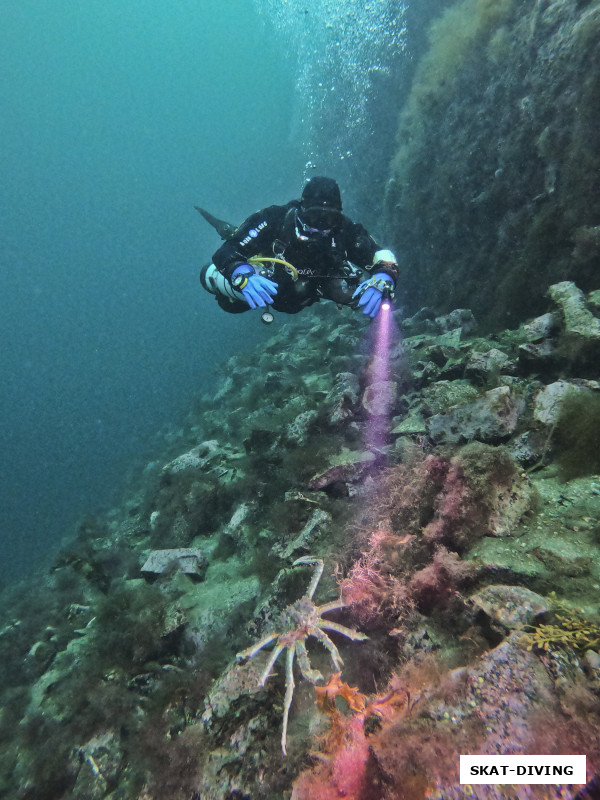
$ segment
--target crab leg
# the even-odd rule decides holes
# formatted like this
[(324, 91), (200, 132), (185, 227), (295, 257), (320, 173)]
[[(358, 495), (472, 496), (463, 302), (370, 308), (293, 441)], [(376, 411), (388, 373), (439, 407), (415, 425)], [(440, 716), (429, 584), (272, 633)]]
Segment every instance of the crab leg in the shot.
[(336, 599), (320, 606), (316, 607), (319, 615), (321, 615), (330, 611), (346, 607), (348, 605), (341, 598)]
[(347, 627), (335, 622), (324, 620), (320, 620), (319, 626), (321, 629), (335, 631), (355, 641), (362, 641), (369, 638), (366, 634), (347, 628)]
[(324, 563), (322, 559), (310, 556), (306, 556), (298, 559), (293, 562), (292, 566), (309, 565), (313, 565), (315, 569), (312, 579), (305, 595), (306, 598), (311, 599), (314, 593), (322, 575), (324, 567)]
[(286, 646), (285, 644), (279, 643), (273, 650), (265, 668), (259, 680), (259, 686), (263, 687), (266, 681), (271, 673), (275, 663), (277, 659)]
[(287, 755), (286, 747), (288, 719), (295, 686), (293, 675), (293, 665), (295, 650), (290, 646), (287, 651), (286, 658), (286, 689), (284, 701), (283, 723), (282, 730), (282, 736), (281, 743), (283, 755)]
[(324, 632), (318, 628), (312, 628), (310, 632), (329, 652), (332, 660), (336, 669), (337, 670), (341, 671), (343, 665), (343, 661), (336, 646)]
[(240, 661), (253, 657), (262, 649), (278, 637), (276, 632), (265, 637), (250, 647), (236, 654), (236, 660)]
[(322, 673), (318, 670), (312, 668), (310, 662), (305, 641), (303, 640), (298, 640), (295, 645), (298, 662), (302, 675), (306, 680), (314, 685), (319, 681), (324, 680)]

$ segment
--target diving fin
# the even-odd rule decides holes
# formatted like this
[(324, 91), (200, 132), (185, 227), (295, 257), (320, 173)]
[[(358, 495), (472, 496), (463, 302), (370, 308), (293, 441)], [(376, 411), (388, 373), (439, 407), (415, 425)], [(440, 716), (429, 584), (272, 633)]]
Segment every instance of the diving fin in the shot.
[(234, 234), (237, 229), (237, 226), (222, 220), (220, 220), (202, 208), (195, 206), (194, 207), (202, 216), (217, 232), (224, 241), (229, 238)]

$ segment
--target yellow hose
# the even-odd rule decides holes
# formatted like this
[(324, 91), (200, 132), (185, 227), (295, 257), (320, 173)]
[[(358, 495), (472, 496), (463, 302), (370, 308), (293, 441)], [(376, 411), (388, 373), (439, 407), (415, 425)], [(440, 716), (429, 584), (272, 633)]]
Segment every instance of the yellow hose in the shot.
[(256, 256), (248, 259), (248, 263), (254, 266), (255, 265), (269, 263), (277, 263), (283, 265), (286, 270), (295, 282), (298, 278), (298, 271), (292, 264), (282, 259), (274, 257), (268, 257)]

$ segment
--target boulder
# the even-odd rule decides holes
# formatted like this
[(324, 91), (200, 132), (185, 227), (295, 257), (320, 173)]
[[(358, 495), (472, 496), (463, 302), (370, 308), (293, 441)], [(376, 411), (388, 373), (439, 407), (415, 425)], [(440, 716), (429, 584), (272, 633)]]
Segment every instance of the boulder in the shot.
[(331, 465), (324, 471), (315, 475), (308, 483), (308, 489), (322, 489), (337, 483), (354, 483), (360, 481), (373, 464), (376, 458), (374, 454), (368, 451), (351, 451), (344, 449), (332, 461)]
[(600, 386), (599, 382), (582, 380), (572, 381), (558, 380), (544, 387), (535, 397), (533, 412), (534, 419), (546, 425), (554, 425), (559, 418), (563, 403), (568, 394), (588, 390), (599, 390)]
[(549, 312), (535, 318), (522, 326), (522, 331), (526, 338), (527, 342), (535, 343), (549, 338), (560, 330), (560, 319), (558, 313), (554, 312)]
[(440, 380), (424, 389), (421, 394), (429, 414), (432, 415), (447, 411), (451, 408), (477, 399), (480, 395), (480, 391), (476, 388), (467, 380), (458, 379), (456, 380)]
[(548, 448), (548, 432), (545, 430), (529, 430), (514, 438), (507, 444), (507, 448), (511, 455), (518, 463), (524, 467), (529, 467), (534, 465), (541, 461), (545, 454)]
[(305, 444), (311, 428), (318, 419), (318, 413), (315, 408), (301, 412), (286, 428), (286, 436), (289, 441), (301, 446)]
[(587, 295), (587, 305), (596, 313), (600, 312), (600, 290), (594, 290)]
[(564, 281), (550, 286), (549, 293), (551, 297), (561, 310), (564, 320), (564, 331), (566, 335), (578, 338), (600, 340), (600, 320), (593, 315), (586, 307), (584, 299), (584, 294), (572, 281)]
[(422, 307), (411, 317), (400, 320), (401, 327), (405, 335), (412, 336), (423, 334), (434, 334), (438, 332), (438, 327), (435, 321), (435, 312), (431, 309), (427, 307)]
[(385, 380), (373, 382), (367, 386), (362, 398), (362, 404), (369, 416), (387, 416), (393, 411), (398, 390), (398, 386), (395, 381)]
[(119, 735), (112, 731), (95, 736), (83, 745), (75, 748), (71, 756), (74, 770), (78, 773), (73, 790), (73, 795), (81, 800), (102, 800), (107, 797), (107, 793), (118, 785), (122, 764), (122, 756)]
[(487, 392), (476, 401), (455, 406), (446, 412), (434, 415), (427, 422), (428, 435), (435, 443), (463, 443), (475, 440), (490, 443), (498, 443), (506, 440), (514, 433), (519, 419), (525, 408), (525, 401), (511, 386), (501, 386)]
[(354, 415), (358, 403), (359, 395), (359, 381), (355, 374), (348, 372), (344, 372), (336, 374), (334, 385), (326, 397), (326, 404), (329, 410), (329, 422), (334, 425), (347, 419)]
[(464, 308), (455, 309), (445, 316), (439, 316), (434, 319), (441, 333), (446, 333), (451, 331), (460, 330), (462, 336), (472, 334), (477, 328), (477, 322), (471, 310)]
[(469, 598), (469, 602), (477, 609), (482, 611), (494, 622), (500, 623), (504, 628), (511, 630), (519, 629), (526, 625), (531, 625), (536, 618), (550, 610), (550, 603), (542, 596), (522, 586), (492, 585), (486, 587)]
[(426, 422), (421, 412), (416, 408), (410, 410), (403, 419), (397, 418), (393, 421), (396, 423), (392, 429), (391, 434), (396, 436), (417, 435), (426, 434)]
[(545, 339), (538, 342), (528, 342), (524, 343), (519, 346), (517, 355), (520, 372), (524, 374), (528, 374), (532, 371), (537, 370), (546, 370), (560, 360), (556, 344), (553, 340)]
[(163, 474), (172, 475), (188, 470), (203, 470), (209, 467), (211, 460), (219, 453), (219, 443), (215, 440), (209, 440), (202, 443), (182, 454), (164, 466), (162, 470)]
[(515, 365), (506, 353), (496, 348), (493, 348), (486, 352), (471, 351), (465, 367), (465, 376), (471, 378), (483, 380), (494, 374), (507, 373), (513, 373), (515, 370)]

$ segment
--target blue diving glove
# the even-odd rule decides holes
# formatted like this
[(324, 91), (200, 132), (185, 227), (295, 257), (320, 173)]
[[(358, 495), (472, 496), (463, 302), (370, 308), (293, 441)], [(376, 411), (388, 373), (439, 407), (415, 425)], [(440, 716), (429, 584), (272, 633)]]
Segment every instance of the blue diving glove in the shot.
[(278, 283), (256, 273), (250, 265), (242, 264), (236, 268), (232, 274), (231, 281), (232, 286), (243, 295), (250, 308), (265, 307), (273, 302), (274, 297), (277, 293)]
[(363, 313), (371, 318), (376, 317), (381, 305), (384, 291), (388, 291), (391, 297), (395, 286), (393, 279), (387, 273), (376, 273), (370, 278), (362, 282), (353, 294), (353, 299), (359, 297), (358, 307), (363, 307)]

